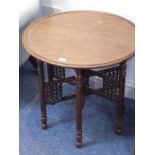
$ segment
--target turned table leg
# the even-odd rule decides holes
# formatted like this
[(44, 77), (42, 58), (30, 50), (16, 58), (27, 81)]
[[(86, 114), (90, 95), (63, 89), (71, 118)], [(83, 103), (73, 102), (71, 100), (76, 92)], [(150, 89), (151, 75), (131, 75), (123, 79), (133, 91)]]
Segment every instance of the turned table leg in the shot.
[[(86, 70), (83, 70), (82, 75), (83, 73), (83, 88), (85, 87), (89, 87), (89, 78), (86, 73)], [(82, 111), (84, 109), (85, 101), (85, 94), (87, 93), (85, 89), (83, 89), (83, 99), (82, 106)]]
[(45, 129), (47, 128), (47, 124), (46, 121), (47, 123), (46, 116), (46, 110), (45, 95), (45, 86), (44, 81), (45, 83), (44, 78), (44, 73), (43, 62), (42, 62), (39, 60), (37, 60), (37, 67), (39, 80), (39, 84), (40, 98), (40, 102), (41, 114), (42, 128)]
[(83, 75), (81, 70), (80, 69), (76, 69), (76, 75), (77, 73), (76, 80), (76, 146), (77, 148), (81, 148), (83, 144), (82, 143), (82, 115), (83, 99), (84, 96), (83, 91)]
[(125, 84), (126, 68), (126, 62), (124, 62), (120, 64), (120, 71), (119, 86), (119, 92), (118, 103), (117, 116), (116, 131), (117, 134), (122, 134), (123, 132), (123, 123), (124, 107), (124, 96)]

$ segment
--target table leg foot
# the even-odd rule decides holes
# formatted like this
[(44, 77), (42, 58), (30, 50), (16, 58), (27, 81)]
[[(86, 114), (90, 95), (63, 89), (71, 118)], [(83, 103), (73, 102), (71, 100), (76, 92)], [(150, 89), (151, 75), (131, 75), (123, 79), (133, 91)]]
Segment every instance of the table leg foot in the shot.
[(82, 130), (78, 130), (80, 131), (77, 131), (76, 139), (77, 141), (76, 142), (76, 146), (77, 148), (81, 148), (83, 146), (82, 141)]
[(47, 124), (46, 115), (42, 115), (42, 129), (47, 129)]
[(121, 118), (117, 118), (116, 129), (116, 134), (120, 135), (123, 134), (123, 119)]
[(47, 129), (47, 124), (42, 124), (42, 129)]
[(82, 148), (83, 145), (82, 142), (80, 142), (78, 143), (77, 141), (76, 146), (78, 148)]

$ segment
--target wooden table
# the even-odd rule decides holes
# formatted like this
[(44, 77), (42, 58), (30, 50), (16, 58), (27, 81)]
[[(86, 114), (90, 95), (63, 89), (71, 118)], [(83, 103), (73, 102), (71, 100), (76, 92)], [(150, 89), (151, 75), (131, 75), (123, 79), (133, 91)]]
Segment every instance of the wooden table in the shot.
[[(76, 125), (77, 131), (76, 146), (80, 148), (82, 145), (82, 112), (84, 100), (84, 96), (93, 93), (117, 101), (118, 105), (116, 128), (116, 132), (120, 134), (123, 130), (124, 93), (126, 66), (126, 60), (134, 56), (134, 33), (135, 29), (133, 23), (121, 17), (108, 13), (88, 11), (73, 11), (71, 12), (60, 13), (44, 17), (36, 21), (29, 25), (23, 35), (23, 44), (25, 48), (31, 55), (37, 59), (40, 88), (40, 100), (42, 119), (42, 128), (47, 128), (46, 117), (46, 103), (51, 103), (51, 104), (76, 97)], [(92, 76), (97, 76), (103, 79), (103, 87), (95, 90), (89, 87), (89, 78)], [(76, 93), (69, 96), (63, 96), (62, 91), (62, 83), (65, 82), (75, 86), (76, 86)], [(73, 68), (76, 72), (76, 76), (66, 77), (65, 72), (65, 68)], [(45, 81), (44, 72), (45, 67), (47, 67), (48, 81)], [(98, 71), (93, 70), (95, 68), (103, 68)]]

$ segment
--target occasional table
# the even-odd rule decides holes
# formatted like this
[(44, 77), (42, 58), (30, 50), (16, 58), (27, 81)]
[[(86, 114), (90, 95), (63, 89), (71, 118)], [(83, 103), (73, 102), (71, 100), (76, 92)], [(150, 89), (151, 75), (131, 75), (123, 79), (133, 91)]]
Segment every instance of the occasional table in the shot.
[[(34, 22), (28, 26), (23, 35), (23, 45), (30, 55), (37, 59), (37, 65), (39, 81), (41, 117), (43, 130), (47, 128), (46, 111), (46, 104), (54, 104), (58, 102), (74, 98), (76, 98), (76, 145), (78, 148), (82, 147), (82, 110), (84, 106), (84, 98), (86, 95), (95, 94), (116, 101), (118, 107), (117, 112), (116, 133), (121, 134), (123, 130), (124, 93), (126, 69), (126, 61), (134, 55), (134, 30), (135, 32), (134, 24), (127, 20), (119, 16), (108, 13), (89, 11), (74, 11), (70, 12), (67, 12), (50, 15), (42, 18)], [(93, 89), (90, 85), (89, 79), (93, 76), (99, 77), (102, 79), (103, 83), (102, 87), (98, 89)], [(75, 93), (65, 96), (63, 90), (64, 83), (68, 83), (70, 85), (75, 86)], [(71, 68), (75, 70), (76, 75), (72, 76), (66, 77), (66, 68)]]

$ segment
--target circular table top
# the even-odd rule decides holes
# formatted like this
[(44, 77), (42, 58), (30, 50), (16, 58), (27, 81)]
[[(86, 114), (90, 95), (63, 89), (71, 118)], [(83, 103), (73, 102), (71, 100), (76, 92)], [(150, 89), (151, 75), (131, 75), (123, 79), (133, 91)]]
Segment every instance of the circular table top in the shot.
[(128, 59), (134, 55), (134, 43), (135, 45), (134, 37), (134, 33), (135, 29), (133, 24), (129, 21), (119, 16), (107, 13), (90, 11), (74, 11), (70, 12), (65, 12), (47, 16), (40, 19), (34, 22), (29, 26), (28, 26), (23, 35), (23, 44), (27, 51), (33, 56), (38, 59), (51, 64), (64, 67), (75, 68), (97, 68), (115, 64), (119, 63)]

